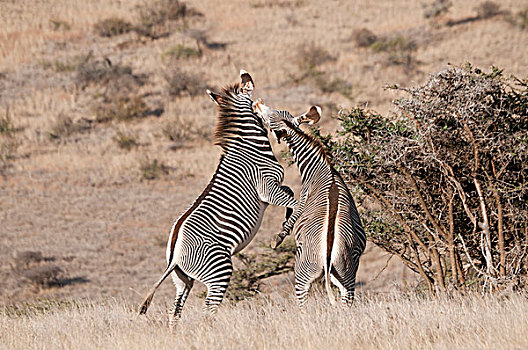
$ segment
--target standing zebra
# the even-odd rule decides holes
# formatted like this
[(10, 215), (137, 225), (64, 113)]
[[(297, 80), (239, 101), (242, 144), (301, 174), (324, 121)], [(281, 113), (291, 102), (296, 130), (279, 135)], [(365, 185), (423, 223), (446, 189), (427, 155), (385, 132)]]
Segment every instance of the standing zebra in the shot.
[(293, 197), (293, 192), (287, 186), (281, 186), (284, 174), (283, 169), (274, 156), (262, 120), (253, 112), (250, 94), (253, 89), (253, 81), (247, 72), (241, 71), (241, 83), (224, 88), (221, 93), (206, 92), (218, 106), (219, 114), (215, 134), (215, 144), (220, 146), (223, 151), (217, 168), (211, 180), (202, 193), (195, 201), (173, 224), (168, 240), (166, 253), (167, 267), (160, 279), (155, 283), (140, 309), (140, 314), (145, 314), (156, 290), (170, 273), (177, 290), (170, 319), (171, 327), (179, 317), (187, 297), (196, 279), (207, 286), (205, 309), (214, 313), (222, 300), (233, 270), (231, 256), (241, 250), (252, 240), (260, 225), (266, 207), (270, 204), (292, 208), (297, 207), (297, 202)]
[(253, 106), (256, 112), (276, 135), (278, 140), (284, 139), (293, 155), (300, 172), (302, 183), (299, 206), (283, 226), (283, 230), (275, 237), (275, 242), (271, 244), (276, 247), (293, 228), (297, 247), (295, 270), (295, 285), (297, 298), (300, 306), (305, 305), (310, 284), (323, 273), (326, 288), (331, 304), (335, 303), (329, 279), (340, 288), (342, 302), (350, 306), (353, 301), (355, 288), (355, 280), (360, 256), (364, 251), (366, 239), (357, 210), (349, 190), (339, 174), (331, 165), (321, 144), (298, 128), (301, 123), (315, 124), (320, 118), (321, 108), (313, 105), (308, 112), (294, 118), (288, 111), (278, 111), (264, 105), (260, 99)]

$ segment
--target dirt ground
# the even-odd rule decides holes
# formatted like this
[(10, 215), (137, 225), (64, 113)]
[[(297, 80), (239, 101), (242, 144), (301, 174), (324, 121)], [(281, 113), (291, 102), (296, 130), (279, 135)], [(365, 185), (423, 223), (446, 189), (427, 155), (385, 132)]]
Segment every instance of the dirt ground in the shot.
[[(299, 113), (314, 103), (323, 106), (322, 130), (335, 130), (337, 121), (329, 117), (339, 110), (360, 104), (386, 114), (396, 113), (391, 101), (399, 96), (383, 88), (394, 83), (409, 86), (422, 83), (427, 76), (451, 64), (469, 63), (487, 70), (492, 64), (522, 78), (528, 77), (528, 32), (522, 25), (521, 10), (528, 8), (526, 1), (503, 0), (497, 10), (485, 12), (480, 1), (455, 1), (448, 12), (432, 19), (423, 17), (424, 7), (417, 1), (317, 1), (313, 0), (187, 1), (188, 6), (203, 14), (170, 21), (159, 30), (163, 35), (155, 39), (133, 32), (102, 38), (93, 26), (106, 18), (117, 17), (139, 26), (141, 9), (152, 8), (156, 2), (130, 1), (0, 1), (0, 121), (8, 120), (0, 130), (0, 304), (56, 297), (99, 299), (119, 296), (136, 303), (164, 269), (164, 245), (172, 223), (206, 186), (218, 162), (219, 149), (211, 144), (216, 110), (203, 91), (237, 81), (238, 72), (242, 67), (251, 73), (256, 83), (255, 98), (262, 97), (267, 104)], [(418, 278), (395, 258), (369, 245), (361, 261), (358, 290), (376, 293), (386, 293), (418, 286)], [(284, 210), (270, 206), (257, 236), (248, 251), (268, 241), (281, 225)], [(292, 294), (291, 275), (269, 280), (262, 290), (284, 290)], [(296, 167), (283, 162), (286, 172), (285, 182), (298, 192), (299, 180)], [(372, 43), (362, 46), (357, 30), (365, 28), (377, 36)], [(190, 85), (182, 87), (169, 78), (175, 72), (187, 74)], [(60, 276), (60, 283), (37, 282), (48, 272)], [(162, 287), (157, 298), (166, 298), (174, 292), (169, 283)], [(109, 109), (128, 115), (108, 116)], [(274, 144), (278, 156), (284, 146)], [(125, 137), (132, 139), (130, 147), (124, 145)], [(24, 252), (36, 252), (30, 260)]]

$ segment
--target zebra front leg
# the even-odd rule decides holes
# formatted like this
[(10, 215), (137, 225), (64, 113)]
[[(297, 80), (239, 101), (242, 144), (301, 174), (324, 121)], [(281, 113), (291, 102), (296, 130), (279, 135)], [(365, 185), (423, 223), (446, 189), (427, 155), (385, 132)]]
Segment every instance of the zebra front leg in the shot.
[[(287, 207), (286, 210), (285, 216), (285, 220), (282, 225), (284, 226), (291, 216), (293, 214), (294, 210), (291, 208)], [(284, 192), (288, 193), (292, 198), (294, 197), (294, 193), (292, 189), (289, 187), (284, 185), (280, 187), (282, 188)]]
[(257, 181), (257, 191), (261, 200), (266, 203), (289, 208), (294, 209), (298, 204), (297, 200), (293, 196), (293, 191), (289, 187), (280, 185), (276, 180), (269, 177), (265, 177), (259, 174)]
[(193, 286), (194, 280), (190, 278), (181, 272), (175, 271), (171, 274), (176, 290), (176, 295), (173, 304), (173, 306), (169, 312), (169, 328), (172, 330), (175, 326), (181, 315), (182, 310), (189, 293)]
[(306, 187), (301, 190), (300, 202), (293, 212), (282, 225), (282, 230), (277, 234), (273, 237), (270, 245), (272, 249), (277, 248), (290, 233), (299, 217), (301, 216), (304, 210), (306, 203), (308, 191)]

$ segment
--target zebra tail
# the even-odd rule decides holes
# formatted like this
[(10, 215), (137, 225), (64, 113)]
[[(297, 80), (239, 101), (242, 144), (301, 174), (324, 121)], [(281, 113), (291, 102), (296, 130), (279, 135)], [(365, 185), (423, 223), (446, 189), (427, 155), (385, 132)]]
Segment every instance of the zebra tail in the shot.
[(176, 267), (176, 265), (172, 266), (168, 266), (164, 273), (161, 277), (154, 285), (145, 299), (140, 308), (139, 313), (141, 315), (146, 314), (147, 311), (152, 301), (154, 295), (156, 291), (161, 284), (170, 274)]

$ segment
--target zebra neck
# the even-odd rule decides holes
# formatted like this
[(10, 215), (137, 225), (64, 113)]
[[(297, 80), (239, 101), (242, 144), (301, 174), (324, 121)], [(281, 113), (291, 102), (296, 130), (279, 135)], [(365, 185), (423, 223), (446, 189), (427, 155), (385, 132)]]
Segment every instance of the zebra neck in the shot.
[(261, 156), (277, 161), (274, 155), (270, 144), (267, 135), (233, 135), (235, 136), (223, 138), (225, 142), (221, 146), (224, 152), (224, 154), (231, 151), (241, 151), (247, 154), (254, 154), (258, 158), (263, 157)]
[(285, 138), (287, 144), (294, 157), (296, 163), (299, 169), (301, 177), (303, 183), (310, 182), (317, 173), (319, 178), (321, 172), (325, 172), (332, 173), (332, 168), (322, 146), (318, 142), (299, 130), (288, 134)]

